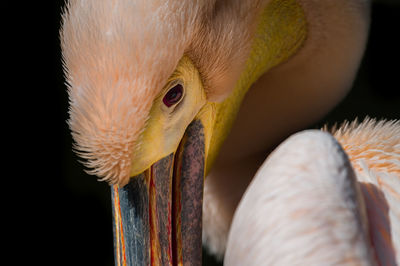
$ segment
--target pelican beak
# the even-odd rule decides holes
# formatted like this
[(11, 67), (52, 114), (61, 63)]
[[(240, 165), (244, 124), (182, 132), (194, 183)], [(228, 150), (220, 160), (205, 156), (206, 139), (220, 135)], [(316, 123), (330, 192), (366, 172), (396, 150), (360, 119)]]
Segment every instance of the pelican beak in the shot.
[(115, 265), (202, 265), (202, 210), (204, 171), (205, 167), (205, 146), (204, 127), (201, 120), (196, 119), (189, 124), (176, 152), (159, 160), (143, 173), (130, 179), (129, 183), (125, 187), (112, 186), (112, 192)]

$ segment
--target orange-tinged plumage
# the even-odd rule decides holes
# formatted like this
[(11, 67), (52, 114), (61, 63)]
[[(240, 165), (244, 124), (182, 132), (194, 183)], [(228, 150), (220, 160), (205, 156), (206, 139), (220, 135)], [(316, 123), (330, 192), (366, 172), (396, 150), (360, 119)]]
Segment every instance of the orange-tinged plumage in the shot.
[[(64, 61), (69, 86), (70, 106), (70, 118), (69, 123), (76, 143), (75, 147), (83, 158), (87, 159), (86, 165), (91, 169), (90, 173), (95, 174), (111, 182), (116, 182), (122, 177), (129, 175), (130, 171), (131, 157), (135, 147), (137, 139), (143, 129), (154, 98), (161, 90), (164, 82), (173, 71), (183, 53), (184, 37), (182, 33), (182, 28), (171, 32), (170, 29), (173, 25), (163, 22), (161, 17), (154, 16), (154, 12), (159, 12), (164, 7), (144, 3), (140, 7), (129, 1), (102, 1), (69, 1), (64, 18), (61, 35)], [(163, 42), (163, 32), (183, 41), (177, 43)], [(177, 17), (175, 13), (164, 14)], [(147, 22), (144, 28), (143, 21)]]
[(263, 263), (270, 265), (287, 265), (293, 262), (308, 265), (334, 264), (347, 265), (398, 265), (400, 257), (400, 121), (396, 120), (391, 121), (367, 119), (362, 122), (354, 121), (331, 130), (332, 135), (314, 130), (297, 133), (285, 141), (266, 159), (246, 191), (235, 214), (230, 232), (225, 262), (230, 265), (259, 265)]
[(362, 171), (367, 167), (377, 172), (391, 173), (400, 176), (400, 168), (399, 164), (400, 156), (400, 122), (395, 120), (391, 121), (382, 120), (378, 121), (374, 119), (367, 119), (360, 123), (356, 120), (351, 123), (347, 122), (340, 126), (338, 130), (333, 129), (332, 131), (334, 136), (341, 144), (353, 163), (353, 167), (358, 171)]
[(89, 1), (71, 0), (65, 8), (61, 37), (64, 65), (69, 87), (70, 107), (70, 126), (76, 144), (75, 148), (85, 160), (90, 172), (112, 183), (118, 183), (127, 178), (136, 146), (140, 145), (138, 138), (145, 129), (152, 103), (174, 71), (180, 59), (185, 54), (192, 60), (203, 77), (202, 81), (209, 101), (220, 101), (230, 93), (243, 67), (250, 47), (250, 34), (255, 28), (256, 15), (267, 1), (236, 1), (226, 2), (225, 9), (219, 10), (215, 0), (199, 1), (165, 1), (147, 0), (135, 1), (123, 0), (109, 1), (103, 0)]
[(376, 252), (378, 259), (382, 265), (390, 265), (394, 264), (400, 260), (400, 121), (396, 120), (389, 121), (370, 119), (366, 118), (361, 124), (356, 120), (350, 123), (346, 122), (337, 130), (333, 130), (333, 135), (339, 142), (348, 155), (354, 169), (364, 197), (369, 220), (371, 240)]

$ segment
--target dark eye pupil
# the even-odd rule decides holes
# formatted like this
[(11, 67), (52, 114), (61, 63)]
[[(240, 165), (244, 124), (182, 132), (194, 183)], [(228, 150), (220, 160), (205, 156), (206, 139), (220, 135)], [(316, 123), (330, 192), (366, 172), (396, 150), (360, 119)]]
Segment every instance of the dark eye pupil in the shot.
[(178, 84), (176, 85), (170, 89), (164, 97), (163, 99), (163, 103), (168, 107), (169, 107), (175, 104), (182, 98), (183, 92), (183, 86), (180, 84)]

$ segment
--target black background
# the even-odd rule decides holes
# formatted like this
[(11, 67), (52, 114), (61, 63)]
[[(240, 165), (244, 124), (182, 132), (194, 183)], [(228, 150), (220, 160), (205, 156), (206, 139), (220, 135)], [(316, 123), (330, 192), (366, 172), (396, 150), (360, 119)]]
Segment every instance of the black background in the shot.
[[(12, 80), (3, 87), (3, 106), (7, 106), (3, 113), (3, 131), (11, 135), (10, 144), (12, 149), (7, 150), (8, 159), (3, 167), (12, 173), (3, 186), (3, 191), (9, 193), (4, 202), (4, 218), (11, 226), (5, 231), (12, 236), (6, 240), (7, 250), (15, 251), (9, 254), (11, 260), (19, 262), (23, 260), (42, 265), (113, 265), (113, 255), (110, 192), (107, 184), (98, 182), (95, 178), (86, 174), (72, 151), (72, 142), (66, 121), (68, 117), (68, 100), (63, 76), (58, 34), (63, 0), (33, 1), (28, 7), (25, 1), (17, 2), (15, 7), (4, 6), (4, 15), (9, 16), (3, 24), (3, 41), (8, 47), (2, 51), (7, 60), (5, 78)], [(341, 122), (346, 119), (363, 118), (367, 115), (371, 117), (396, 119), (400, 118), (400, 94), (399, 75), (400, 53), (400, 21), (400, 1), (377, 1), (373, 6), (371, 32), (365, 57), (352, 90), (344, 101), (323, 119), (310, 127), (319, 127), (327, 123)], [(216, 265), (209, 257), (205, 257), (204, 265)], [(8, 91), (15, 95), (7, 96)]]

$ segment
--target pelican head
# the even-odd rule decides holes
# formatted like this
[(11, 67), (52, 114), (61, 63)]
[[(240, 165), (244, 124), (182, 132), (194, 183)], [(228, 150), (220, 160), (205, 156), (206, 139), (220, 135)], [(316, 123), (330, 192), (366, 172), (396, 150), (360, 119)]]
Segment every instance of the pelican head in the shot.
[[(188, 186), (184, 181), (186, 175), (191, 178), (196, 173), (201, 192), (195, 200), (200, 203), (198, 209), (200, 216), (196, 231), (201, 237), (201, 218), (202, 186), (205, 173), (205, 160), (209, 150), (213, 125), (216, 117), (214, 102), (220, 101), (231, 91), (248, 53), (250, 40), (249, 35), (253, 27), (253, 16), (247, 15), (241, 6), (231, 5), (232, 14), (244, 17), (241, 23), (215, 23), (207, 25), (207, 20), (216, 7), (214, 1), (165, 1), (162, 5), (153, 1), (104, 0), (88, 1), (70, 0), (64, 13), (61, 34), (64, 65), (69, 86), (70, 112), (69, 123), (78, 154), (85, 159), (89, 172), (114, 185), (113, 196), (117, 256), (124, 260), (131, 260), (127, 246), (132, 241), (143, 243), (141, 254), (132, 255), (136, 261), (140, 258), (145, 261), (156, 258), (165, 261), (177, 260), (176, 256), (182, 257), (181, 247), (173, 251), (184, 239), (172, 235), (172, 230), (187, 236), (191, 221), (184, 217), (178, 217), (180, 212), (190, 214), (178, 200), (191, 202), (190, 198), (185, 198), (190, 190), (179, 192), (179, 187), (184, 188)], [(125, 218), (132, 208), (150, 210), (145, 216), (132, 218), (143, 221), (140, 229), (133, 226)], [(123, 196), (131, 190), (140, 198), (148, 199), (141, 205), (129, 206), (133, 198)], [(186, 170), (196, 159), (200, 161), (199, 169), (194, 173), (192, 168)], [(140, 230), (141, 239), (128, 234), (129, 228)], [(225, 20), (225, 13), (215, 13), (221, 22)], [(261, 4), (256, 3), (246, 6), (247, 10), (256, 8)], [(157, 235), (156, 231), (166, 231), (165, 236)], [(191, 142), (202, 143), (193, 148)], [(178, 172), (181, 179), (173, 181)], [(201, 255), (201, 241), (197, 245)]]
[[(201, 1), (147, 0), (70, 0), (64, 12), (61, 33), (62, 51), (70, 102), (69, 123), (75, 143), (75, 150), (84, 160), (89, 172), (112, 185), (113, 211), (116, 261), (125, 265), (144, 265), (153, 262), (160, 264), (185, 264), (196, 265), (201, 262), (202, 201), (204, 176), (208, 173), (224, 140), (228, 134), (243, 98), (250, 86), (268, 70), (292, 57), (317, 35), (306, 38), (308, 33), (306, 8), (316, 4), (312, 1), (280, 0), (238, 1), (205, 0)], [(344, 90), (334, 88), (342, 95), (353, 78), (351, 74), (339, 83)], [(344, 68), (332, 61), (326, 67)], [(328, 101), (335, 102), (341, 97), (331, 95)], [(358, 61), (362, 52), (357, 52), (352, 61)], [(358, 63), (350, 63), (352, 74)]]

